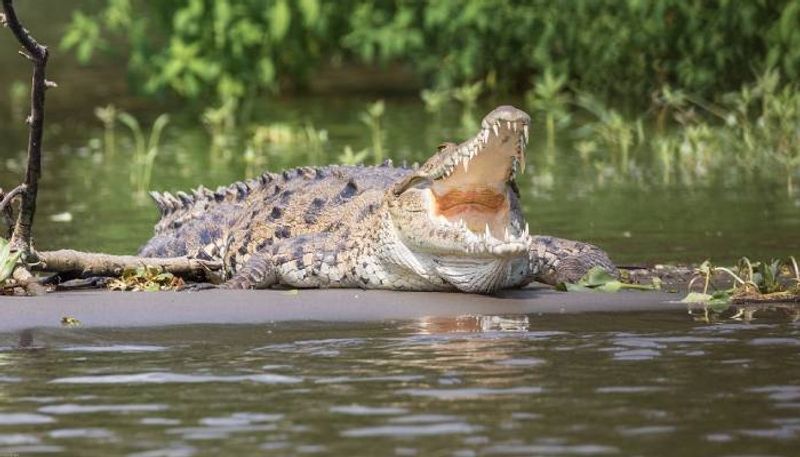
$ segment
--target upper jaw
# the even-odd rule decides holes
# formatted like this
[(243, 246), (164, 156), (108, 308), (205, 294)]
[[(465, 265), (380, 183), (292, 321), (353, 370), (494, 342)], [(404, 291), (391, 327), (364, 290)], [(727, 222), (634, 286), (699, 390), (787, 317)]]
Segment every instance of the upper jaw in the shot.
[(472, 138), (456, 146), (451, 146), (445, 149), (441, 161), (429, 170), (428, 177), (435, 180), (449, 177), (460, 168), (467, 174), (475, 158), (484, 153), (490, 151), (491, 155), (488, 160), (498, 159), (502, 165), (502, 158), (509, 157), (508, 169), (504, 171), (503, 181), (509, 181), (514, 179), (518, 173), (524, 173), (525, 167), (525, 152), (529, 138), (530, 117), (521, 111), (511, 107), (502, 107), (495, 110), (483, 119), (479, 132)]

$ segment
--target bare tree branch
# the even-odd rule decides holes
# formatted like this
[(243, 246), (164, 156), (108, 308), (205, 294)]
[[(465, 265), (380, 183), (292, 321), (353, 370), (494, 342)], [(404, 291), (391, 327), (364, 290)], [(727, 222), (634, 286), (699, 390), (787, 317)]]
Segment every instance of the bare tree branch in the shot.
[(21, 24), (16, 14), (12, 0), (2, 0), (4, 14), (3, 18), (4, 22), (24, 49), (24, 54), (33, 64), (31, 98), (30, 125), (28, 145), (28, 159), (22, 201), (10, 244), (14, 249), (23, 252), (26, 257), (32, 252), (31, 239), (31, 234), (38, 190), (38, 181), (41, 175), (41, 157), (44, 117), (45, 92), (47, 88), (45, 72), (48, 56), (47, 48), (38, 43)]

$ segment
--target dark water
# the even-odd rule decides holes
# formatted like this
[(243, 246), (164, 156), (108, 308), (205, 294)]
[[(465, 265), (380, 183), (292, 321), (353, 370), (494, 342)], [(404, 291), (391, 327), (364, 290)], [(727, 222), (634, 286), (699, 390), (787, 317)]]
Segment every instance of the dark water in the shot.
[(131, 331), (66, 329), (33, 331), (33, 348), (15, 350), (19, 335), (0, 335), (0, 454), (173, 456), (212, 455), (373, 455), (377, 456), (610, 455), (796, 456), (800, 445), (800, 325), (785, 317), (758, 318), (750, 322), (695, 323), (683, 313), (654, 313), (500, 317), (492, 316), (365, 324), (292, 323), (255, 326), (194, 326)]

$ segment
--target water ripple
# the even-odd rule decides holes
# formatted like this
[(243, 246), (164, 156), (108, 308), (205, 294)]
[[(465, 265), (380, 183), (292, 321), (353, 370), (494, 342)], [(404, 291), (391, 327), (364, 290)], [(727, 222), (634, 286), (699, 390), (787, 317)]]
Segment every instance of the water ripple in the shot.
[(0, 413), (0, 425), (17, 425), (40, 424), (51, 423), (56, 420), (51, 417), (39, 414), (27, 413)]
[(14, 433), (9, 434), (0, 434), (0, 445), (7, 446), (38, 444), (40, 441), (36, 436), (28, 434)]
[(562, 455), (566, 454), (571, 455), (599, 455), (619, 453), (619, 450), (615, 447), (591, 444), (581, 445), (538, 444), (536, 445), (498, 445), (489, 447), (484, 450), (485, 454), (504, 455)]
[(211, 383), (220, 382), (224, 383), (235, 382), (251, 382), (265, 384), (281, 384), (302, 382), (302, 378), (283, 375), (271, 374), (236, 375), (214, 375), (192, 374), (183, 374), (164, 372), (149, 372), (145, 373), (108, 375), (85, 376), (58, 378), (51, 381), (51, 383), (66, 384), (156, 384), (179, 383)]
[(800, 346), (800, 339), (794, 338), (762, 337), (764, 338), (755, 338), (749, 341), (748, 343), (755, 346)]
[(102, 346), (70, 346), (61, 348), (58, 350), (65, 352), (80, 352), (103, 353), (107, 352), (118, 353), (129, 353), (152, 352), (159, 352), (168, 350), (170, 348), (167, 347), (151, 345), (106, 345)]
[(43, 413), (60, 415), (69, 414), (97, 413), (102, 412), (114, 412), (118, 413), (137, 412), (147, 412), (168, 410), (168, 406), (163, 404), (118, 404), (96, 405), (62, 404), (58, 405), (52, 405), (41, 407), (38, 411)]
[(357, 428), (342, 431), (341, 435), (347, 437), (405, 437), (458, 434), (470, 434), (482, 430), (482, 427), (476, 426), (461, 422), (455, 422), (451, 423), (442, 423), (419, 425), (391, 425), (371, 427)]
[(666, 390), (665, 388), (656, 386), (611, 386), (607, 387), (599, 387), (595, 389), (595, 392), (600, 393), (647, 393), (661, 391)]
[(478, 387), (455, 389), (403, 389), (398, 391), (399, 394), (403, 394), (421, 397), (430, 397), (443, 400), (448, 400), (490, 397), (501, 395), (517, 395), (540, 394), (544, 391), (543, 388), (536, 386), (519, 386), (521, 387), (501, 388), (486, 388)]
[(368, 416), (387, 415), (404, 414), (408, 412), (405, 408), (391, 407), (375, 407), (353, 404), (354, 405), (342, 406), (333, 406), (329, 408), (330, 412), (335, 413), (360, 416)]
[(71, 429), (58, 429), (48, 432), (48, 437), (59, 439), (81, 438), (100, 439), (111, 439), (115, 437), (113, 433), (106, 429), (102, 428), (75, 428)]

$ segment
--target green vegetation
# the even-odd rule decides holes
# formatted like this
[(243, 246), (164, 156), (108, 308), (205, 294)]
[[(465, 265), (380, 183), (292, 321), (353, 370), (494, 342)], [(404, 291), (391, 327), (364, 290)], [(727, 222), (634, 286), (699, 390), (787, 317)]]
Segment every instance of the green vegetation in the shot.
[(6, 287), (8, 279), (10, 278), (15, 268), (19, 263), (22, 253), (21, 251), (11, 252), (11, 246), (9, 242), (3, 238), (0, 238), (0, 291)]
[(107, 287), (111, 290), (128, 291), (149, 291), (172, 290), (182, 287), (184, 283), (182, 279), (157, 267), (147, 266), (134, 269), (126, 269), (119, 278), (112, 279), (107, 283)]
[[(309, 163), (381, 161), (387, 156), (385, 115), (392, 105), (379, 101), (367, 107), (360, 119), (366, 128), (367, 148), (333, 149), (312, 123), (264, 125), (251, 121), (256, 96), (300, 89), (332, 68), (388, 64), (409, 70), (425, 88), (420, 97), (436, 122), (444, 124), (444, 115), (455, 102), (461, 109), (459, 136), (471, 135), (477, 127), (479, 100), (504, 94), (523, 94), (527, 110), (544, 123), (546, 163), (539, 165), (534, 185), (546, 190), (553, 186), (556, 158), (579, 157), (583, 184), (599, 185), (629, 181), (636, 185), (701, 186), (713, 179), (749, 184), (762, 181), (781, 182), (792, 196), (800, 174), (800, 90), (794, 82), (800, 77), (800, 2), (709, 2), (698, 0), (606, 0), (555, 2), (541, 0), (517, 4), (506, 0), (479, 0), (423, 2), (352, 0), (325, 2), (318, 0), (177, 0), (170, 3), (142, 0), (102, 0), (94, 13), (76, 11), (61, 44), (87, 62), (99, 51), (126, 55), (132, 79), (143, 92), (160, 96), (169, 93), (186, 100), (199, 113), (211, 138), (211, 158), (229, 160), (244, 150), (246, 174), (298, 162), (284, 159), (281, 145), (292, 144), (291, 152), (303, 151)], [(148, 180), (147, 154), (137, 154), (136, 193)], [(113, 115), (104, 118), (106, 152), (113, 152)], [(282, 128), (290, 141), (275, 138)]]
[(160, 139), (164, 128), (169, 121), (168, 115), (162, 114), (156, 118), (151, 127), (149, 135), (145, 138), (145, 134), (136, 118), (128, 113), (121, 112), (116, 115), (118, 120), (130, 130), (133, 137), (134, 145), (134, 154), (130, 173), (132, 186), (135, 189), (137, 198), (143, 197), (150, 188), (150, 184), (154, 162), (159, 153)]
[(115, 132), (117, 117), (117, 109), (112, 103), (104, 107), (95, 107), (95, 115), (102, 123), (104, 128), (103, 145), (105, 154), (112, 156), (115, 154), (116, 143)]
[[(689, 294), (682, 300), (687, 303), (700, 303), (713, 312), (721, 312), (727, 310), (731, 302), (750, 303), (788, 302), (800, 301), (800, 267), (793, 256), (786, 260), (775, 259), (753, 263), (744, 256), (734, 268), (715, 266), (707, 260), (696, 269), (695, 275), (688, 285)], [(715, 275), (732, 282), (732, 286), (717, 288), (714, 284)], [(702, 292), (693, 291), (693, 285), (700, 280), (703, 284)]]
[(492, 91), (522, 91), (542, 74), (563, 75), (573, 89), (592, 93), (606, 99), (622, 97), (641, 106), (656, 87), (677, 86), (705, 98), (734, 90), (749, 80), (754, 69), (774, 68), (787, 80), (800, 78), (800, 3), (790, 0), (767, 2), (708, 2), (701, 0), (597, 0), (512, 2), (508, 0), (446, 0), (427, 2), (348, 0), (325, 2), (318, 0), (180, 0), (165, 2), (150, 0), (104, 0), (95, 11), (76, 12), (61, 44), (85, 62), (98, 51), (126, 53), (131, 73), (136, 76), (142, 89), (153, 94), (167, 90), (187, 99), (202, 100), (214, 95), (220, 103), (231, 98), (248, 103), (254, 94), (302, 86), (330, 65), (399, 63), (409, 68), (426, 87), (443, 89), (481, 81)]
[(360, 120), (368, 129), (370, 133), (373, 157), (376, 164), (383, 162), (384, 158), (384, 151), (385, 133), (382, 126), (382, 120), (385, 110), (385, 104), (383, 100), (378, 101), (369, 105), (365, 111), (360, 116)]
[(661, 282), (658, 277), (654, 277), (651, 285), (634, 284), (623, 282), (614, 277), (600, 266), (595, 266), (586, 273), (580, 280), (575, 283), (562, 283), (557, 286), (558, 290), (570, 292), (617, 292), (623, 290), (661, 290)]
[[(722, 95), (717, 104), (666, 86), (654, 95), (654, 108), (638, 118), (626, 115), (586, 93), (578, 93), (575, 97), (565, 90), (553, 93), (552, 87), (558, 87), (558, 81), (547, 77), (534, 88), (528, 99), (532, 107), (549, 107), (545, 114), (549, 149), (553, 146), (556, 118), (567, 126), (573, 117), (591, 117), (573, 132), (560, 138), (562, 153), (577, 151), (589, 180), (601, 184), (611, 181), (621, 181), (644, 185), (671, 185), (700, 186), (712, 179), (726, 179), (747, 184), (758, 182), (783, 182), (789, 195), (794, 195), (800, 168), (800, 87), (793, 83), (782, 84), (777, 70), (767, 70), (752, 83), (744, 85), (737, 91)], [(569, 103), (579, 108), (567, 115), (563, 107)]]

